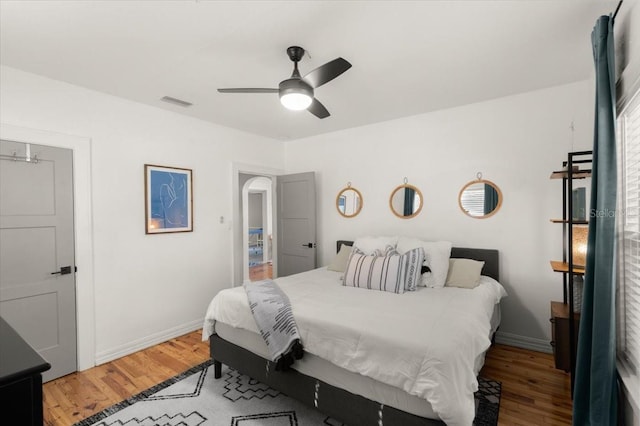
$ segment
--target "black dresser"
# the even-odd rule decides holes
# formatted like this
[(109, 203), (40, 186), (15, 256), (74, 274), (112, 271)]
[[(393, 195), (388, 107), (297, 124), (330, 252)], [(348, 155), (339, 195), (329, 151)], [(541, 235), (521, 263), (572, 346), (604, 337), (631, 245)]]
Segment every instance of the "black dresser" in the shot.
[(28, 426), (43, 426), (42, 378), (42, 372), (49, 370), (51, 366), (28, 344), (20, 336), (4, 319), (0, 317), (0, 399), (2, 407), (2, 417), (10, 419), (17, 419), (18, 424)]

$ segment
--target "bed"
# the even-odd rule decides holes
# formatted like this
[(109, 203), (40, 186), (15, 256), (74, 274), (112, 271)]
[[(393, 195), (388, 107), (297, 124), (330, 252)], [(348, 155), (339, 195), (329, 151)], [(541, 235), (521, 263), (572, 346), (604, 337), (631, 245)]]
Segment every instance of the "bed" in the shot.
[[(499, 282), (499, 255), (497, 250), (462, 248), (451, 249), (451, 257), (484, 261), (481, 284), (473, 290), (459, 288), (437, 289), (422, 288), (410, 294), (397, 295), (342, 286), (340, 274), (324, 267), (275, 280), (289, 297), (305, 348), (304, 359), (297, 360), (289, 371), (276, 371), (249, 310), (243, 288), (237, 287), (221, 291), (209, 304), (203, 328), (203, 339), (208, 339), (216, 377), (220, 377), (222, 363), (305, 403), (350, 426), (379, 424), (394, 425), (470, 425), (474, 412), (473, 392), (478, 389), (476, 378), (500, 321), (499, 301), (506, 294)], [(338, 252), (342, 245), (352, 245), (351, 241), (337, 241)], [(429, 324), (414, 323), (414, 315), (417, 321), (426, 320)]]

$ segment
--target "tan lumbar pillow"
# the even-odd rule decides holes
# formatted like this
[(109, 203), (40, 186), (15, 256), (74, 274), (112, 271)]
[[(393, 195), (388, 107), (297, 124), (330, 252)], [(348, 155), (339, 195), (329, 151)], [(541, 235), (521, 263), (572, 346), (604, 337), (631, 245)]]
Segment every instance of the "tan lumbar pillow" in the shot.
[(326, 267), (329, 270), (340, 272), (345, 272), (349, 258), (352, 251), (352, 247), (345, 244), (343, 244), (340, 249), (338, 253), (334, 258), (332, 262)]
[(482, 269), (485, 263), (486, 262), (469, 259), (455, 258), (451, 258), (449, 261), (449, 268), (445, 286), (451, 287), (470, 288), (475, 288), (479, 283)]

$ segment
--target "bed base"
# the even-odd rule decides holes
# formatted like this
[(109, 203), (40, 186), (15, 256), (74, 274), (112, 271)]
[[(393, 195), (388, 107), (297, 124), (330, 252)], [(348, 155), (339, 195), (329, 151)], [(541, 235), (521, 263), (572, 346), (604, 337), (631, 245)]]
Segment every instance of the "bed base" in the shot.
[(275, 370), (275, 363), (259, 356), (254, 353), (229, 342), (214, 334), (210, 338), (210, 354), (214, 364), (214, 372), (216, 380), (221, 377), (222, 363), (305, 404), (316, 408), (329, 416), (350, 426), (368, 426), (372, 425), (387, 426), (428, 426), (445, 425), (442, 421), (424, 418), (387, 406), (333, 386), (292, 369), (285, 372)]

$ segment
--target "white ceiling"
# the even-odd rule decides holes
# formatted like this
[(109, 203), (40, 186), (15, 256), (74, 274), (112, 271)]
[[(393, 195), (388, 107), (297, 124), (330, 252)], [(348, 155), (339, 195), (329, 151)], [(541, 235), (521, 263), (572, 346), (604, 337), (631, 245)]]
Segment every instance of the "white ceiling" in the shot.
[[(597, 17), (614, 11), (618, 0), (402, 1), (0, 1), (0, 62), (4, 65), (261, 135), (284, 140), (304, 137), (587, 79), (593, 74), (590, 33)], [(280, 105), (277, 94), (221, 94), (215, 89), (225, 87), (276, 87), (280, 81), (290, 76), (293, 67), (284, 50), (291, 45), (300, 45), (310, 53), (299, 63), (303, 74), (341, 55), (354, 66), (341, 76), (316, 90), (316, 96), (333, 115), (321, 120), (307, 112), (288, 111)], [(192, 102), (193, 106), (184, 108), (159, 101), (166, 95)]]

